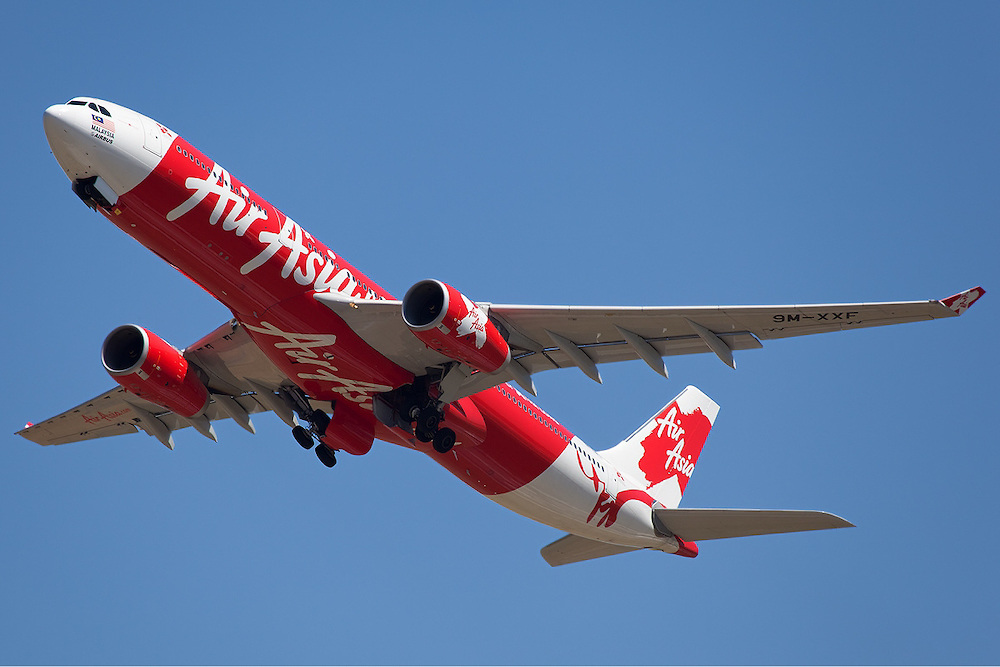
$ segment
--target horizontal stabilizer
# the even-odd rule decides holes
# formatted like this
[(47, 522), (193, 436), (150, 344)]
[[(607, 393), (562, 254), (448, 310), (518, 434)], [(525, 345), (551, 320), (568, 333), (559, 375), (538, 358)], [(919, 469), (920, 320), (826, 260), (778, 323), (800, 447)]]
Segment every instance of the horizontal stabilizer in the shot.
[(695, 509), (689, 508), (675, 509), (655, 508), (653, 512), (655, 525), (659, 529), (688, 541), (697, 541), (771, 534), (854, 527), (851, 523), (835, 515), (818, 511), (734, 509)]
[(553, 567), (638, 550), (638, 547), (619, 546), (586, 538), (571, 534), (567, 534), (566, 536), (548, 545), (541, 550), (541, 554), (548, 564)]

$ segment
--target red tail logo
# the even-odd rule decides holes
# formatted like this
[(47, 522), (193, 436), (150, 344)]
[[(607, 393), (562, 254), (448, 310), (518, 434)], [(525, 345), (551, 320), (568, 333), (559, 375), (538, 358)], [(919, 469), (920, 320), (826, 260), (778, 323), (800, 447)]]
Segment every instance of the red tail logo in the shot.
[(641, 444), (644, 453), (638, 464), (647, 481), (647, 490), (672, 477), (676, 475), (682, 494), (694, 470), (695, 465), (712, 425), (699, 407), (689, 414), (682, 412), (675, 401), (667, 406), (655, 420), (657, 427), (644, 438)]

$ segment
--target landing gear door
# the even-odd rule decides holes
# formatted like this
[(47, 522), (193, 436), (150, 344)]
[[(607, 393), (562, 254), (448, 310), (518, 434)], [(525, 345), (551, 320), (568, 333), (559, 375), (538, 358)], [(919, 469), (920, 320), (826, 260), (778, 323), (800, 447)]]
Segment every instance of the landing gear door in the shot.
[(144, 131), (144, 140), (143, 147), (158, 157), (163, 157), (163, 148), (162, 144), (163, 138), (163, 134), (159, 125), (150, 119), (143, 117), (141, 120)]

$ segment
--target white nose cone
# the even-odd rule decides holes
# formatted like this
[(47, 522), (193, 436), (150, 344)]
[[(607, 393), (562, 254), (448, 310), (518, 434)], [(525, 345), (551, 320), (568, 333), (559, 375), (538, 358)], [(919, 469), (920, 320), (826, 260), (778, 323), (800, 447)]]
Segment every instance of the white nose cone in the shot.
[(94, 164), (94, 142), (89, 132), (91, 116), (90, 110), (82, 106), (54, 105), (46, 109), (43, 115), (43, 125), (48, 142), (57, 161), (72, 181), (97, 175)]
[(75, 181), (98, 176), (118, 195), (122, 195), (143, 181), (161, 160), (162, 146), (159, 151), (146, 148), (145, 127), (160, 128), (154, 122), (129, 109), (106, 101), (79, 98), (70, 103), (50, 106), (43, 114), (43, 125), (49, 144), (56, 159), (70, 180)]

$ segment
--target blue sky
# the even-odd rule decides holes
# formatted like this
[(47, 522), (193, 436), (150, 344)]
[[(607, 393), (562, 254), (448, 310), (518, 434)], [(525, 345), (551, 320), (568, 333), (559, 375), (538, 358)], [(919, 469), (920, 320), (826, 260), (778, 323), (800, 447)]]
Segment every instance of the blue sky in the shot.
[(638, 362), (603, 368), (603, 387), (572, 371), (537, 376), (541, 406), (598, 450), (615, 444), (688, 383), (700, 387), (723, 406), (685, 497), (684, 506), (824, 509), (858, 524), (848, 531), (707, 542), (696, 560), (642, 552), (551, 570), (537, 552), (561, 533), (508, 512), (471, 491), (426, 457), (383, 444), (328, 471), (294, 443), (277, 417), (258, 416), (256, 437), (223, 422), (218, 445), (190, 431), (178, 434), (174, 453), (144, 435), (43, 449), (8, 434), (0, 452), (0, 663), (837, 663), (996, 663), (1000, 658), (996, 471), (1000, 465), (995, 428), (998, 229), (1000, 6), (988, 3), (339, 3), (105, 3), (27, 3), (5, 25), (2, 81), (10, 117), (3, 133), (6, 244), (2, 421), (10, 434), (112, 387), (97, 358), (103, 337), (118, 324), (136, 321), (183, 347), (226, 320), (229, 314), (207, 294), (77, 201), (50, 153), (40, 123), (44, 107), (83, 94), (115, 100), (172, 127), (396, 295), (424, 277), (449, 281), (474, 299), (497, 302), (653, 305), (793, 303), (941, 298), (980, 283), (992, 292), (961, 319), (774, 342), (737, 356), (736, 372), (709, 356), (668, 358), (669, 381)]

